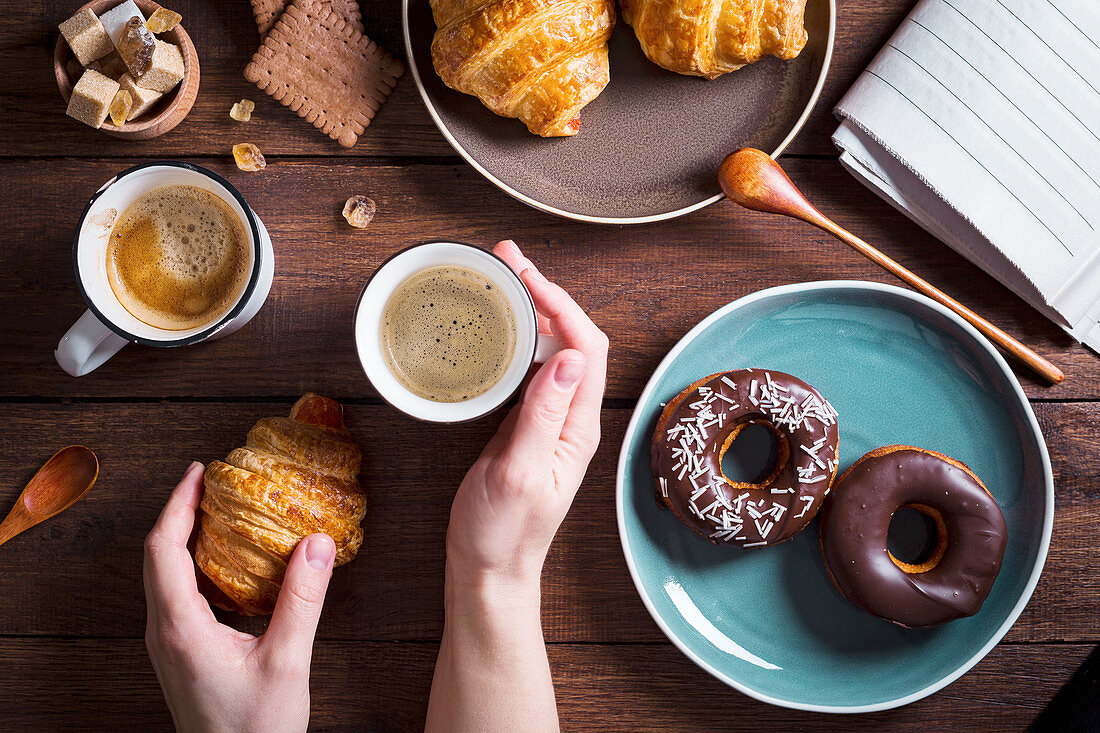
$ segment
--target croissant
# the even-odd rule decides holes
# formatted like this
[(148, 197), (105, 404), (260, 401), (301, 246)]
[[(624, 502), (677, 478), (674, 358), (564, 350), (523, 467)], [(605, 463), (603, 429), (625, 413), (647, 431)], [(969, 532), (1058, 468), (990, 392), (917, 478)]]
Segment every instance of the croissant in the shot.
[(770, 55), (790, 60), (800, 53), (808, 39), (803, 23), (806, 0), (621, 0), (623, 19), (633, 27), (643, 51), (651, 61), (673, 72), (713, 79)]
[(434, 67), (447, 87), (478, 97), (486, 107), (498, 115), (522, 120), (530, 132), (543, 137), (572, 136), (579, 130), (579, 111), (602, 91), (609, 81), (607, 42), (615, 22), (614, 0), (430, 0), (437, 28), (431, 48)]
[(201, 523), (195, 547), (195, 562), (211, 583), (204, 583), (204, 591), (213, 604), (248, 615), (272, 613), (290, 557), (300, 540), (313, 532), (324, 532), (333, 538), (337, 547), (335, 566), (353, 560), (364, 537), (359, 523), (366, 514), (366, 497), (357, 480), (362, 455), (343, 424), (341, 405), (327, 398), (307, 393), (293, 407), (289, 417), (261, 418), (248, 433), (245, 447), (232, 450), (224, 461), (212, 461), (205, 470)]

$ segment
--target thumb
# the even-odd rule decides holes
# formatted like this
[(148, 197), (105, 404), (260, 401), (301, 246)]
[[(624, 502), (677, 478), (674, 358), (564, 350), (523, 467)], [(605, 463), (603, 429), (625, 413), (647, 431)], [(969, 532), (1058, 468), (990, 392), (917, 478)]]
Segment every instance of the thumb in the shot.
[(301, 541), (290, 559), (271, 622), (264, 636), (265, 643), (270, 644), (292, 659), (310, 659), (314, 638), (331, 574), (336, 552), (334, 541), (326, 534), (317, 533), (308, 536)]
[(586, 357), (578, 350), (566, 349), (553, 356), (532, 378), (524, 394), (519, 407), (515, 426), (505, 454), (507, 459), (514, 461), (520, 466), (537, 467), (553, 457), (577, 387), (586, 370)]

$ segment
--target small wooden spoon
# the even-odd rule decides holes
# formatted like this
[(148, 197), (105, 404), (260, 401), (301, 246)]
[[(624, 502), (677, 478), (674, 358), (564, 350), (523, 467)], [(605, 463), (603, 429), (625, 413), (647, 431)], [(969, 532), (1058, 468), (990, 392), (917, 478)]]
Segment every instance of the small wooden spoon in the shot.
[(70, 507), (92, 487), (98, 475), (98, 461), (94, 453), (85, 447), (74, 445), (62, 449), (53, 455), (33, 477), (26, 486), (9, 514), (0, 525), (0, 544), (4, 543), (20, 533), (61, 512)]
[(749, 209), (780, 214), (803, 220), (831, 234), (920, 292), (949, 308), (966, 320), (1001, 349), (1052, 383), (1060, 383), (1065, 377), (1060, 369), (1005, 332), (826, 217), (810, 204), (777, 163), (763, 151), (751, 148), (742, 148), (729, 155), (721, 164), (718, 175), (720, 186), (729, 199)]

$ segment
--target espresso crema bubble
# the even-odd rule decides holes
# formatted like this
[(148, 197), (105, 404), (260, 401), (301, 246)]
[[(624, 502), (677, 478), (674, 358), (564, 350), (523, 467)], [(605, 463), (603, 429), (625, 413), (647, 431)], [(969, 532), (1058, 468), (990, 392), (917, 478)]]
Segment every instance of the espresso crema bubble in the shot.
[(383, 310), (381, 330), (382, 350), (390, 371), (406, 389), (425, 399), (447, 403), (461, 402), (485, 393), (503, 377), (512, 360), (516, 343), (516, 323), (511, 307), (496, 285), (477, 271), (459, 266), (441, 266), (427, 269), (413, 275), (394, 291)]
[(113, 292), (127, 311), (146, 324), (165, 330), (186, 330), (215, 322), (234, 306), (247, 282), (250, 268), (249, 240), (241, 219), (221, 198), (203, 189), (183, 184), (153, 189), (127, 206), (112, 230), (107, 249), (107, 273)]

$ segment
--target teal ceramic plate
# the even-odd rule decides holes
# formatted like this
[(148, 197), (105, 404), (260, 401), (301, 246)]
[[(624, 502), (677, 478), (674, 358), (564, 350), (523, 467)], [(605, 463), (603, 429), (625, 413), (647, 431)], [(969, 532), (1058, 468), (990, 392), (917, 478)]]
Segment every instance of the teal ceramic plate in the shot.
[[(682, 339), (659, 366), (643, 392), (625, 437), (618, 468), (617, 503), (619, 530), (628, 566), (643, 601), (662, 630), (686, 655), (717, 678), (754, 698), (785, 707), (840, 713), (874, 711), (903, 705), (935, 692), (975, 665), (1005, 634), (1029, 600), (1046, 558), (1053, 520), (1053, 480), (1046, 446), (1024, 393), (1001, 356), (968, 323), (930, 299), (898, 287), (858, 282), (823, 282), (773, 288), (739, 299), (709, 316)], [(924, 631), (905, 629), (859, 611), (838, 593), (827, 576), (819, 547), (816, 521), (788, 542), (759, 550), (716, 547), (690, 532), (670, 513), (656, 507), (648, 465), (650, 436), (662, 404), (699, 377), (723, 370), (752, 366), (792, 373), (815, 386), (839, 412), (841, 472), (868, 450), (888, 444), (908, 444), (940, 451), (967, 463), (986, 483), (1005, 515), (1010, 534), (1002, 570), (979, 614)]]

